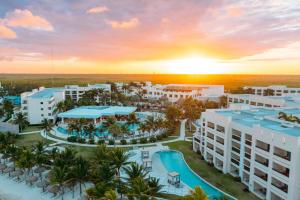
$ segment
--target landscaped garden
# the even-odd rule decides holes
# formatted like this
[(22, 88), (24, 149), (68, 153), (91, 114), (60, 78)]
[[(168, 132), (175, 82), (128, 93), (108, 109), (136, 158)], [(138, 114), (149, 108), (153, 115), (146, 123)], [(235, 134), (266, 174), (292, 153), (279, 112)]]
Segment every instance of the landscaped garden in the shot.
[(192, 143), (185, 141), (180, 141), (166, 144), (171, 149), (176, 150), (182, 152), (186, 161), (191, 168), (193, 170), (200, 176), (213, 185), (227, 193), (234, 196), (238, 199), (247, 200), (257, 200), (258, 198), (253, 194), (249, 192), (244, 192), (245, 185), (236, 180), (231, 176), (220, 172), (215, 168), (210, 166), (208, 163), (201, 159), (197, 153), (192, 150)]

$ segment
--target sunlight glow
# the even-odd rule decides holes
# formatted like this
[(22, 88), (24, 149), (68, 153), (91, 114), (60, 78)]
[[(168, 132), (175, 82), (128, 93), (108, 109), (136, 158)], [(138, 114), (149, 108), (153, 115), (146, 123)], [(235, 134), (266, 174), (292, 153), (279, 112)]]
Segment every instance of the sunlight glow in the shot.
[(225, 68), (225, 64), (221, 63), (220, 62), (216, 60), (198, 56), (191, 56), (189, 57), (183, 58), (165, 61), (163, 61), (165, 66), (167, 67), (169, 72), (171, 73), (180, 74), (218, 74), (226, 72)]

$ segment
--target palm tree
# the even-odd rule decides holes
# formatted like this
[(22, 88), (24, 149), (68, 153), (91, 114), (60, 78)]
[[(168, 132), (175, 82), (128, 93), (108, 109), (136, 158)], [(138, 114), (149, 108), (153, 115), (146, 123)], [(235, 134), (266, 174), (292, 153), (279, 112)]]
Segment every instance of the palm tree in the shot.
[(150, 193), (152, 196), (156, 196), (160, 194), (160, 192), (163, 187), (163, 186), (159, 184), (159, 179), (158, 179), (154, 177), (149, 177), (151, 178), (147, 179), (148, 184), (150, 188)]
[(55, 109), (55, 112), (60, 112), (58, 113), (66, 111), (66, 106), (64, 101), (60, 101), (62, 102), (58, 102)]
[(77, 122), (79, 130), (79, 136), (82, 137), (82, 134), (84, 126), (87, 124), (87, 120), (83, 118), (79, 118), (81, 119), (77, 120)]
[(135, 113), (130, 113), (127, 120), (127, 124), (129, 125), (133, 125), (138, 124), (139, 121), (138, 120)]
[(73, 178), (79, 183), (80, 192), (80, 196), (82, 193), (82, 183), (86, 180), (88, 179), (88, 175), (89, 165), (88, 161), (86, 160), (81, 156), (80, 156), (76, 158), (74, 164), (71, 168), (71, 173), (73, 174)]
[(117, 195), (115, 191), (111, 189), (111, 190), (105, 192), (104, 196), (106, 196), (102, 199), (105, 200), (117, 200), (117, 198), (118, 200)]
[(145, 178), (147, 176), (149, 172), (145, 170), (145, 169), (142, 165), (138, 165), (138, 164), (134, 162), (135, 163), (132, 163), (128, 166), (124, 168), (126, 174), (128, 178), (128, 180), (133, 180), (138, 177)]
[(208, 196), (205, 193), (199, 186), (196, 186), (194, 190), (191, 190), (189, 195), (186, 195), (186, 196), (181, 199), (183, 200), (209, 200)]
[(125, 151), (121, 148), (114, 148), (112, 151), (112, 158), (111, 156), (112, 162), (117, 171), (118, 177), (120, 176), (120, 171), (121, 167), (125, 166), (129, 164), (128, 160), (129, 158), (129, 156), (126, 151)]
[(87, 135), (88, 133), (89, 139), (93, 139), (94, 137), (94, 133), (96, 130), (96, 128), (94, 124), (93, 123), (89, 123), (88, 125), (84, 127), (84, 130)]
[(19, 158), (19, 159), (16, 164), (21, 168), (27, 169), (27, 174), (29, 175), (30, 172), (32, 168), (35, 164), (35, 156), (32, 151), (28, 149), (24, 149), (21, 154)]
[(154, 116), (148, 116), (145, 122), (146, 126), (148, 129), (149, 132), (150, 130), (150, 135), (155, 129), (156, 124)]
[(13, 167), (15, 168), (17, 160), (19, 159), (21, 153), (21, 149), (16, 146), (17, 145), (12, 144), (12, 145), (7, 146), (7, 155), (12, 159), (13, 163)]
[(54, 167), (51, 171), (50, 182), (51, 180), (52, 184), (58, 184), (59, 187), (62, 194), (62, 200), (63, 200), (64, 192), (64, 184), (68, 179), (69, 174), (69, 170), (67, 166), (60, 167), (54, 166)]
[(53, 120), (43, 119), (42, 122), (41, 127), (42, 125), (42, 127), (46, 133), (47, 134), (49, 134), (53, 129), (54, 125), (52, 121)]
[[(44, 143), (40, 141), (35, 145), (35, 159), (36, 163), (40, 169), (44, 164), (46, 164), (48, 160), (46, 155), (45, 152)], [(39, 175), (42, 180), (42, 178), (41, 173), (40, 171)]]
[(4, 100), (3, 103), (3, 110), (5, 111), (7, 119), (8, 118), (10, 118), (13, 113), (14, 107), (11, 101), (7, 100)]
[(87, 190), (86, 191), (87, 194), (90, 199), (100, 199), (104, 197), (105, 197), (105, 193), (108, 191), (112, 190), (114, 188), (111, 185), (106, 183), (107, 182), (102, 181), (98, 182), (95, 186), (95, 187), (90, 188)]
[(75, 122), (70, 123), (68, 125), (68, 129), (67, 127), (68, 131), (69, 136), (70, 135), (75, 131), (78, 137), (79, 128), (78, 124)]
[(19, 112), (16, 116), (15, 121), (14, 119), (14, 124), (20, 125), (19, 126), (19, 131), (22, 132), (23, 130), (29, 123), (27, 120), (27, 119), (23, 113), (21, 112)]
[(109, 134), (110, 132), (115, 139), (116, 137), (122, 135), (122, 131), (121, 127), (117, 124), (114, 124), (108, 127)]

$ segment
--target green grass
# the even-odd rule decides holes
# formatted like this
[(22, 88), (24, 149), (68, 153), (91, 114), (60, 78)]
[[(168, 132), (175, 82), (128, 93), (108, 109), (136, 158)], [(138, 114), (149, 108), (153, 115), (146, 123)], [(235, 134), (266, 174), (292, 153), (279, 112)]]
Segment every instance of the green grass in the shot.
[(44, 138), (38, 133), (34, 133), (34, 134), (21, 135), (17, 138), (16, 143), (17, 146), (23, 146), (28, 147), (36, 144), (40, 141), (44, 142), (45, 144), (49, 144), (53, 143), (53, 142)]
[(182, 152), (186, 161), (191, 168), (192, 169), (199, 175), (207, 181), (215, 186), (220, 189), (232, 195), (238, 199), (245, 200), (257, 200), (258, 198), (254, 196), (254, 194), (249, 193), (242, 191), (245, 187), (242, 183), (235, 181), (233, 177), (227, 174), (223, 174), (213, 167), (211, 167), (203, 160), (201, 160), (199, 155), (192, 150), (192, 146), (191, 142), (181, 141), (177, 142), (176, 142), (165, 144), (171, 148), (172, 149)]
[(27, 132), (38, 131), (42, 130), (41, 126), (29, 126), (25, 128), (22, 132), (22, 133)]

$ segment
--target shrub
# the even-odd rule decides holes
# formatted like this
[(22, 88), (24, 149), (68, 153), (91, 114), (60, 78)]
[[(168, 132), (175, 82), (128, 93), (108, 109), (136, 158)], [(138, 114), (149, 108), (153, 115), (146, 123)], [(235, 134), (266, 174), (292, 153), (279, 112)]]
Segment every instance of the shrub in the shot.
[(89, 144), (95, 144), (95, 143), (94, 139), (89, 139)]
[(131, 142), (131, 144), (137, 144), (137, 140), (136, 139), (132, 139)]
[(113, 140), (109, 140), (108, 144), (110, 145), (114, 145), (115, 143), (115, 141)]
[(163, 139), (162, 135), (157, 135), (156, 138), (158, 140), (162, 140)]
[(237, 182), (241, 182), (241, 177), (234, 177), (234, 180)]
[(151, 143), (155, 143), (157, 140), (155, 136), (151, 136), (153, 137), (149, 137), (151, 138), (149, 139)]
[(67, 138), (67, 141), (70, 142), (76, 142), (77, 141), (77, 137), (75, 136), (71, 136)]
[(105, 140), (101, 139), (100, 140), (99, 139), (97, 143), (100, 145), (101, 144), (105, 144)]
[(126, 145), (127, 143), (128, 142), (124, 139), (123, 139), (119, 142), (123, 145)]
[(165, 132), (161, 134), (162, 139), (163, 138), (167, 138), (168, 136), (169, 135)]
[(140, 140), (140, 144), (144, 144), (148, 142), (147, 138), (141, 138)]
[(83, 138), (78, 138), (77, 141), (79, 143), (85, 143), (85, 139)]

